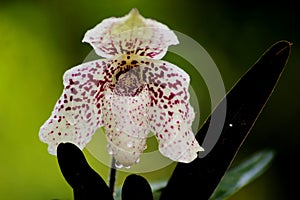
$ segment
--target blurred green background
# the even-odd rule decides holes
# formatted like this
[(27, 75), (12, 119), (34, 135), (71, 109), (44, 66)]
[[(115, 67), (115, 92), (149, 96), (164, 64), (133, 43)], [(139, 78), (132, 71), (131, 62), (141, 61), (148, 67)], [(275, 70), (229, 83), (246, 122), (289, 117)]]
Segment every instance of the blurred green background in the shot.
[[(285, 39), (293, 42), (292, 53), (286, 68), (274, 92), (246, 141), (240, 150), (234, 164), (256, 151), (268, 147), (276, 150), (277, 154), (272, 166), (265, 174), (235, 195), (230, 199), (254, 199), (258, 200), (273, 199), (295, 199), (298, 188), (297, 182), (300, 178), (299, 151), (299, 125), (298, 118), (300, 94), (299, 63), (300, 40), (299, 13), (296, 5), (290, 1), (255, 2), (251, 1), (229, 1), (209, 2), (201, 0), (150, 0), (104, 0), (100, 1), (68, 0), (62, 1), (54, 0), (0, 1), (0, 106), (0, 148), (1, 153), (0, 172), (0, 199), (72, 199), (72, 191), (63, 178), (61, 174), (55, 157), (48, 154), (46, 145), (39, 141), (38, 134), (39, 128), (50, 115), (55, 103), (62, 91), (62, 76), (65, 70), (80, 63), (92, 49), (88, 44), (81, 43), (84, 33), (105, 18), (125, 15), (135, 6), (143, 16), (156, 19), (166, 24), (172, 29), (183, 33), (197, 40), (210, 54), (219, 68), (228, 91), (270, 45), (279, 40)], [(155, 181), (166, 178), (171, 175), (172, 166), (156, 172), (144, 174), (148, 179)], [(85, 151), (91, 165), (107, 180), (109, 169), (100, 163)], [(117, 184), (121, 184), (126, 174), (120, 174)], [(204, 113), (201, 117), (202, 122), (208, 113)]]

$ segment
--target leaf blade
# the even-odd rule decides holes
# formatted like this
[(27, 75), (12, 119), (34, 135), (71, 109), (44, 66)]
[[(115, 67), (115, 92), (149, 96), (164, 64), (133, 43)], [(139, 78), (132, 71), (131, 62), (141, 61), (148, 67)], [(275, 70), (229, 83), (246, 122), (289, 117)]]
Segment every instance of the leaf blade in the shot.
[(227, 113), (223, 129), (218, 141), (212, 150), (203, 158), (199, 158), (188, 164), (178, 163), (166, 187), (161, 196), (161, 200), (169, 199), (196, 198), (202, 200), (207, 200), (212, 194), (230, 165), (240, 147), (249, 133), (273, 91), (281, 75), (289, 57), (291, 47), (291, 43), (287, 41), (279, 41), (270, 47), (252, 67), (246, 73), (229, 92), (216, 108), (208, 119), (197, 133), (196, 138), (200, 144), (205, 140), (206, 133), (210, 125), (210, 119), (214, 116), (222, 114), (223, 109), (227, 104)]
[(271, 150), (263, 150), (256, 153), (237, 166), (231, 169), (226, 173), (211, 197), (210, 196), (210, 200), (222, 200), (227, 198), (231, 196), (249, 183), (257, 178), (265, 172), (270, 165), (274, 157), (274, 152)]

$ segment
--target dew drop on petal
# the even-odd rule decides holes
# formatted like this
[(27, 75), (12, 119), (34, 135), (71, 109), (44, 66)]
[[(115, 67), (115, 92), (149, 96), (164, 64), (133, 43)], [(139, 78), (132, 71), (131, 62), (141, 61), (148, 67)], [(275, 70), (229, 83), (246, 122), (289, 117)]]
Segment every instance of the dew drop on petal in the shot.
[(127, 142), (127, 147), (129, 148), (133, 147), (133, 145), (132, 141), (128, 141), (130, 142)]
[(107, 146), (107, 151), (109, 155), (113, 155), (113, 151), (111, 145), (109, 143)]
[(144, 134), (145, 132), (145, 135), (148, 135), (149, 131), (150, 130), (145, 130)]
[(123, 168), (123, 164), (122, 164), (117, 161), (115, 163), (115, 167), (119, 169), (122, 168)]
[(131, 168), (130, 164), (129, 166), (124, 166), (125, 169), (130, 169)]
[(140, 158), (138, 158), (135, 162), (136, 164), (140, 162)]

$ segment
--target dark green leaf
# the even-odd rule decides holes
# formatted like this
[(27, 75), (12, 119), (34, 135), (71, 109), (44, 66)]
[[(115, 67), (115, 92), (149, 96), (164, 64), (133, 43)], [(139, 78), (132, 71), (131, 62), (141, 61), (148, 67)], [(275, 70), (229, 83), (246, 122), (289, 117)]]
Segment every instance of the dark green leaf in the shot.
[(201, 145), (210, 126), (216, 126), (221, 125), (216, 122), (210, 125), (210, 121), (213, 117), (217, 118), (224, 113), (224, 105), (227, 109), (225, 122), (220, 136), (214, 147), (205, 157), (201, 158), (201, 154), (192, 162), (188, 164), (178, 163), (165, 190), (162, 192), (161, 200), (176, 199), (190, 199), (207, 200), (212, 194), (227, 170), (243, 142), (247, 136), (269, 98), (287, 62), (290, 53), (291, 43), (287, 41), (279, 41), (268, 49), (262, 56), (238, 82), (220, 103), (216, 108), (197, 134), (196, 138)]
[(74, 195), (74, 200), (87, 200), (96, 199), (109, 200), (113, 200), (113, 198), (110, 190), (103, 179), (91, 168), (87, 162), (83, 153), (77, 146), (71, 143), (60, 143), (57, 149), (57, 158), (62, 174), (66, 180), (73, 189)]
[(124, 183), (122, 188), (122, 192), (121, 197), (122, 195), (122, 200), (142, 200), (140, 199), (147, 200), (153, 200), (153, 196), (151, 187), (150, 185), (144, 177), (139, 175), (134, 174), (130, 174), (132, 175), (127, 176)]
[(273, 151), (269, 150), (263, 150), (255, 154), (237, 166), (231, 169), (226, 173), (218, 186), (209, 200), (222, 200), (227, 198), (258, 177), (269, 167), (274, 155)]

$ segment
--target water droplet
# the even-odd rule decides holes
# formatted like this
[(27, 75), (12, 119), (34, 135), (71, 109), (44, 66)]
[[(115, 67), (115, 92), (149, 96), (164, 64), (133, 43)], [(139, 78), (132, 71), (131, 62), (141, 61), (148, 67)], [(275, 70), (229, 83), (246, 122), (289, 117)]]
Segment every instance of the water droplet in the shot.
[(132, 141), (128, 141), (127, 143), (127, 147), (129, 147), (129, 148), (133, 147), (133, 142)]
[(138, 158), (135, 162), (136, 164), (140, 162), (140, 158)]
[(145, 145), (143, 150), (146, 150), (147, 149), (147, 145)]
[(125, 169), (130, 169), (131, 168), (130, 164), (129, 166), (124, 166)]
[(123, 164), (122, 164), (117, 161), (115, 163), (115, 167), (119, 169), (122, 168), (123, 168)]
[(229, 124), (229, 127), (233, 127), (233, 124)]
[(110, 144), (108, 144), (106, 148), (109, 155), (113, 155), (113, 153), (114, 153)]

